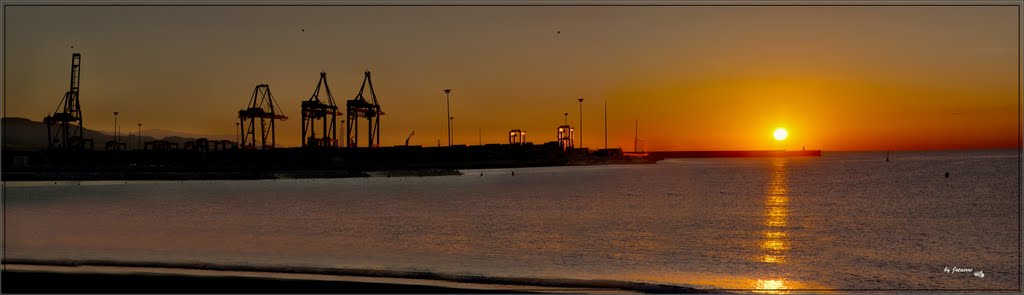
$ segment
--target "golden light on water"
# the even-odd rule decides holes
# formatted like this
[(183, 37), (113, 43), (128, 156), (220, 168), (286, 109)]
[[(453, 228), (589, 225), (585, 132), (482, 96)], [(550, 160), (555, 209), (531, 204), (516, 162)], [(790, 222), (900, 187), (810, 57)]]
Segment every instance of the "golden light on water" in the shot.
[(767, 196), (766, 204), (773, 206), (784, 206), (789, 200), (787, 196), (787, 190), (783, 188), (775, 189), (771, 190)]
[(765, 192), (765, 209), (762, 225), (771, 229), (762, 232), (762, 238), (758, 246), (762, 253), (754, 259), (763, 263), (776, 264), (782, 264), (786, 262), (786, 254), (791, 248), (787, 233), (783, 230), (788, 224), (788, 206), (789, 202), (788, 191), (788, 181), (785, 166), (785, 159), (777, 159), (772, 162), (769, 182)]
[(766, 263), (775, 263), (780, 264), (784, 262), (785, 262), (785, 257), (780, 255), (775, 255), (765, 254), (760, 257), (760, 261)]
[(763, 224), (770, 227), (785, 227), (787, 224), (787, 220), (788, 210), (784, 207), (769, 207), (765, 215), (766, 218)]
[(786, 238), (787, 236), (788, 235), (784, 232), (778, 231), (768, 231), (764, 232), (764, 237), (767, 239), (777, 239)]
[(755, 282), (754, 292), (758, 293), (775, 294), (787, 294), (789, 293), (787, 284), (785, 279), (781, 279), (763, 280), (760, 279)]
[(772, 240), (766, 240), (761, 242), (761, 249), (771, 251), (785, 251), (790, 249), (787, 241), (780, 239), (774, 239)]
[(826, 289), (822, 286), (804, 281), (795, 281), (785, 276), (787, 266), (791, 259), (788, 255), (793, 246), (792, 241), (788, 232), (789, 207), (791, 200), (789, 196), (789, 182), (785, 158), (774, 158), (769, 169), (769, 178), (764, 191), (763, 211), (761, 223), (763, 227), (759, 233), (761, 238), (757, 244), (759, 254), (751, 259), (764, 264), (760, 268), (766, 272), (761, 278), (754, 277), (744, 281), (742, 289), (764, 294), (790, 294), (793, 290), (810, 289)]

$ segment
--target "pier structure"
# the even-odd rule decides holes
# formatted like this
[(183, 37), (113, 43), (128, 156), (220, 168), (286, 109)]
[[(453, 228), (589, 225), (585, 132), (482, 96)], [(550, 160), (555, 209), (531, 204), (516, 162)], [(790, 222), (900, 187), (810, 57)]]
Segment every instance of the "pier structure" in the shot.
[[(83, 139), (82, 115), (78, 92), (80, 75), (80, 53), (72, 55), (71, 84), (56, 112), (43, 118), (47, 127), (48, 151), (8, 152), (3, 155), (1, 166), (15, 168), (4, 171), (5, 178), (40, 180), (76, 178), (81, 179), (258, 179), (280, 177), (346, 177), (364, 175), (366, 171), (379, 171), (391, 169), (421, 170), (426, 169), (472, 169), (506, 167), (611, 164), (648, 164), (672, 158), (744, 157), (821, 157), (821, 151), (804, 150), (796, 151), (667, 151), (643, 152), (643, 141), (639, 139), (637, 121), (633, 153), (625, 153), (619, 148), (605, 148), (592, 153), (586, 148), (576, 146), (574, 141), (577, 131), (568, 122), (568, 112), (563, 113), (565, 123), (557, 128), (557, 140), (536, 145), (526, 141), (526, 131), (519, 129), (509, 130), (508, 144), (480, 144), (475, 146), (457, 145), (430, 147), (409, 144), (416, 131), (409, 130), (404, 146), (380, 147), (380, 118), (384, 113), (376, 96), (369, 71), (365, 71), (361, 87), (353, 99), (346, 101), (346, 149), (326, 147), (340, 147), (337, 137), (337, 116), (342, 115), (334, 101), (323, 71), (310, 98), (302, 102), (302, 148), (276, 148), (275, 121), (287, 119), (272, 94), (268, 84), (256, 85), (246, 106), (238, 112), (236, 141), (222, 140), (168, 138), (142, 143), (140, 152), (118, 152), (84, 151), (86, 142), (92, 147), (92, 139)], [(366, 148), (360, 148), (360, 122), (366, 119)], [(126, 144), (113, 139), (106, 150), (124, 151)], [(453, 116), (448, 115), (450, 142)], [(580, 98), (580, 122), (582, 127), (582, 98)], [(85, 171), (102, 170), (100, 174)]]
[(821, 157), (821, 150), (795, 150), (793, 151), (783, 150), (722, 150), (720, 151), (653, 151), (643, 153), (644, 157), (653, 162), (661, 161), (665, 159), (680, 158), (736, 158), (759, 157)]

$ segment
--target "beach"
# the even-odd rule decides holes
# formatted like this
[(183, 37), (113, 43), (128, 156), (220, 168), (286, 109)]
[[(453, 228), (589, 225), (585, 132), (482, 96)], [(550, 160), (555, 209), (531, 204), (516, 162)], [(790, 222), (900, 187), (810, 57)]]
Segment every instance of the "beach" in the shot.
[(441, 287), (423, 284), (392, 282), (362, 282), (358, 280), (303, 278), (279, 278), (271, 275), (256, 273), (227, 273), (212, 271), (201, 274), (179, 274), (164, 272), (108, 272), (84, 270), (41, 269), (29, 270), (16, 270), (20, 266), (8, 265), (2, 275), (4, 282), (3, 291), (13, 293), (520, 293), (525, 291), (502, 289)]
[[(694, 292), (705, 290), (745, 293), (811, 290), (815, 292), (854, 290), (941, 290), (1012, 291), (1019, 279), (1019, 179), (1017, 150), (916, 152), (884, 152), (826, 153), (822, 157), (682, 159), (666, 160), (653, 165), (602, 165), (459, 170), (462, 176), (189, 181), (5, 182), (5, 265), (75, 266), (76, 270), (115, 266), (123, 278), (126, 269), (161, 268), (185, 271), (255, 272), (260, 279), (285, 274), (361, 277), (423, 280), (430, 282), (625, 290), (640, 292)], [(429, 286), (478, 290), (482, 286)], [(969, 272), (943, 272), (947, 268), (973, 269)]]
[[(356, 273), (351, 270), (326, 270), (294, 269), (284, 270), (259, 267), (217, 266), (206, 265), (204, 269), (179, 265), (143, 266), (121, 263), (99, 263), (95, 265), (62, 262), (18, 261), (23, 264), (5, 262), (2, 273), (3, 291), (9, 293), (575, 293), (598, 294), (661, 293), (704, 293), (704, 290), (622, 282), (529, 280), (510, 278), (459, 277), (431, 274), (417, 274), (385, 271)], [(535, 284), (523, 283), (531, 281)]]

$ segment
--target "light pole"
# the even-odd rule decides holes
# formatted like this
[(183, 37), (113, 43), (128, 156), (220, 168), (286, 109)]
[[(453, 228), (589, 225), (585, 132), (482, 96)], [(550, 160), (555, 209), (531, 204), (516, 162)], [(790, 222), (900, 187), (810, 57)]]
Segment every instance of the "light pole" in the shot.
[(118, 139), (117, 124), (117, 115), (120, 113), (115, 111), (114, 113), (113, 111), (114, 117), (114, 137), (115, 151), (117, 148)]
[(580, 128), (580, 148), (584, 148), (583, 141), (583, 136), (582, 117), (583, 119), (582, 110), (582, 103), (584, 99), (583, 98), (579, 98), (578, 101), (579, 101), (580, 111), (580, 124), (579, 122)]
[(453, 134), (450, 134), (455, 132), (454, 131), (454, 122), (453, 124), (454, 117), (449, 117), (450, 132), (449, 138), (450, 136), (449, 142), (450, 140), (449, 146), (452, 146), (454, 142), (453, 138)]
[(451, 146), (452, 144), (452, 124), (451, 120), (454, 119), (451, 117), (450, 110), (450, 95), (451, 89), (444, 89), (444, 91), (446, 95), (446, 108), (448, 120), (447, 130), (448, 136), (448, 145)]
[(141, 150), (142, 148), (142, 141), (141, 135), (142, 137), (141, 130), (142, 123), (138, 123), (139, 130), (138, 131), (137, 136), (138, 146), (137, 144), (137, 149)]

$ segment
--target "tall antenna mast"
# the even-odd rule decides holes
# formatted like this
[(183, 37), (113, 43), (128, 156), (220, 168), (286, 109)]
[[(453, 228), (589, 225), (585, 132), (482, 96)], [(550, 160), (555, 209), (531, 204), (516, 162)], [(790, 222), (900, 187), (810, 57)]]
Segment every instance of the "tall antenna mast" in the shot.
[(604, 148), (606, 149), (608, 148), (607, 141), (607, 99), (605, 99), (604, 104)]
[(634, 147), (634, 152), (637, 153), (639, 152), (638, 145), (638, 120), (636, 120), (635, 123), (635, 128)]

